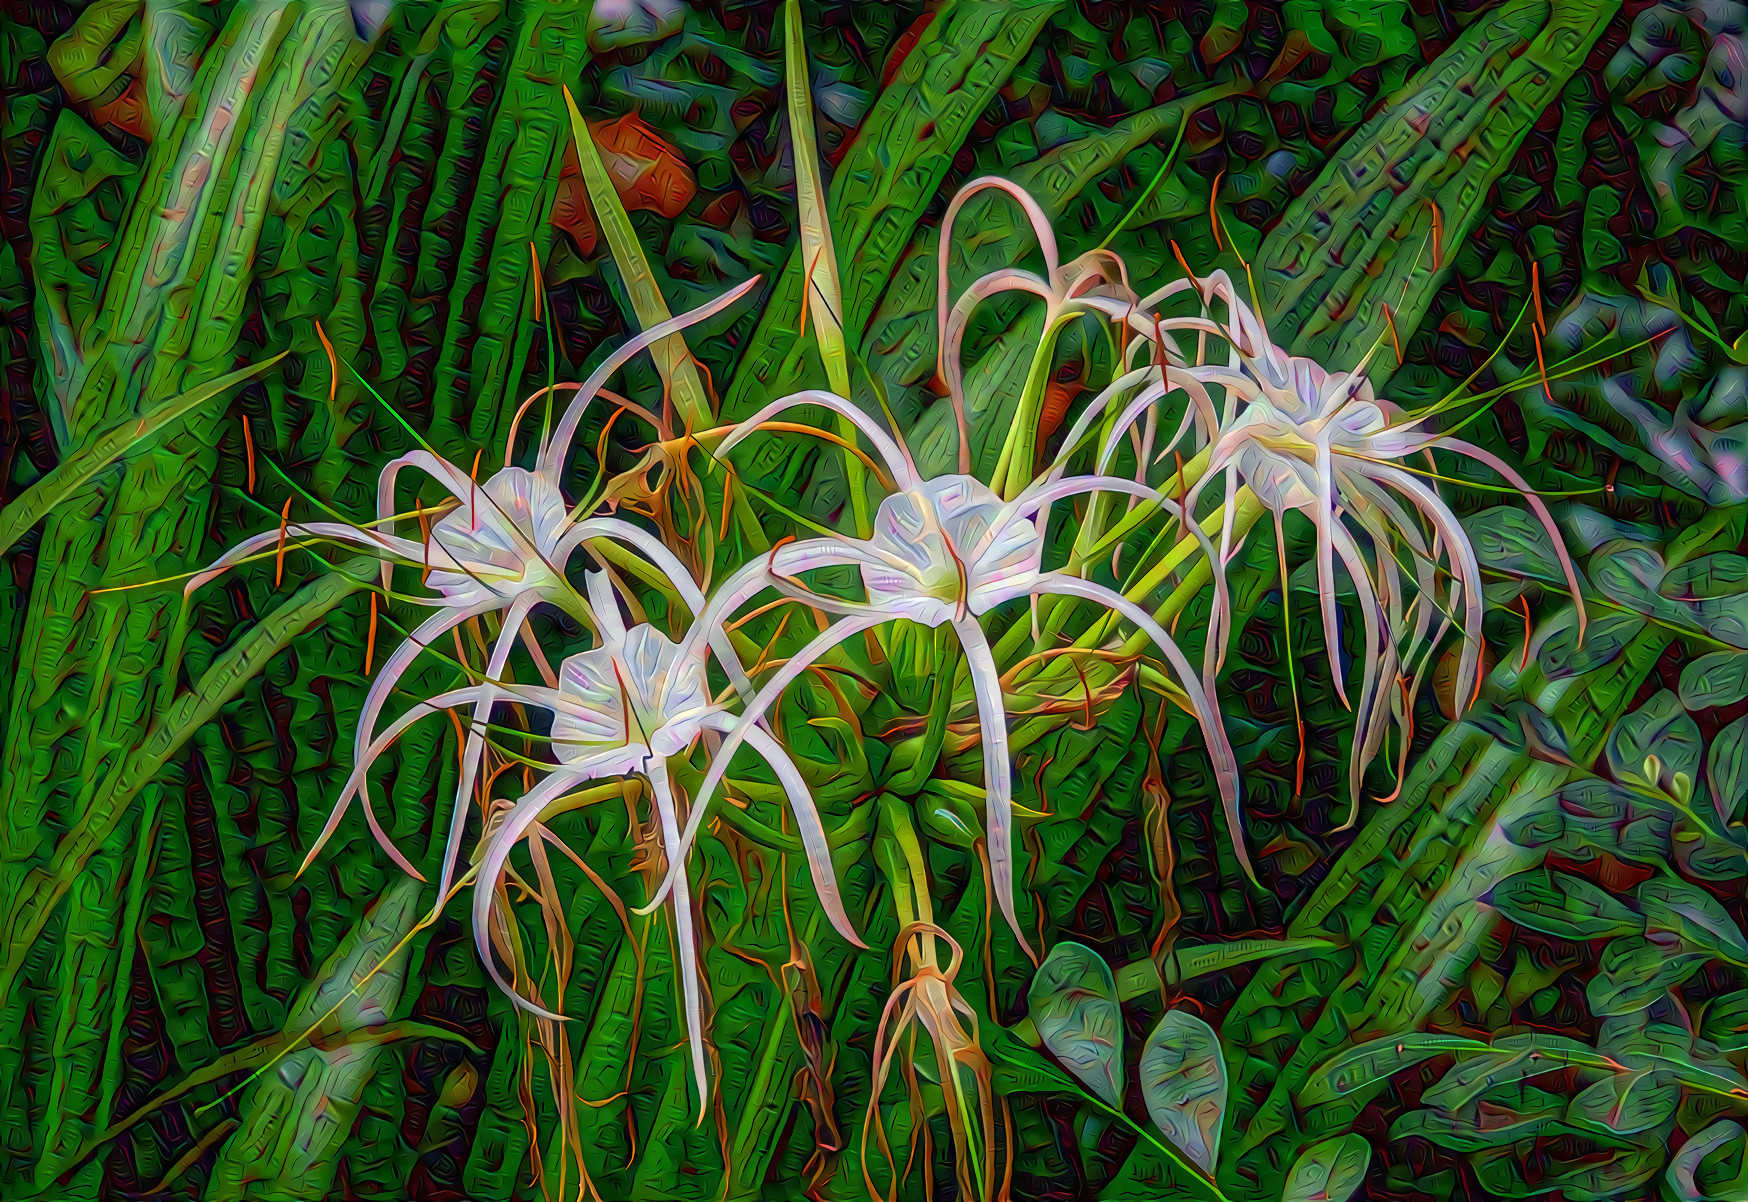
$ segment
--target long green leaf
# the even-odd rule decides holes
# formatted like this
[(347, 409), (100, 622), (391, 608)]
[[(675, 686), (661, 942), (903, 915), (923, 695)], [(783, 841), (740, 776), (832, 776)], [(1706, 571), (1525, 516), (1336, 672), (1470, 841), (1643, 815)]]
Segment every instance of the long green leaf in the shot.
[[(810, 81), (799, 0), (785, 0), (785, 47), (786, 93), (796, 179), (803, 270), (805, 274), (806, 306), (812, 321), (816, 344), (832, 391), (846, 399), (852, 395), (843, 321), (843, 304), (839, 273), (826, 205), (826, 196), (819, 169)], [(860, 536), (866, 538), (870, 530), (865, 468), (846, 447), (842, 456), (855, 525)], [(839, 435), (854, 446), (855, 424), (839, 414), (837, 421)]]
[(137, 418), (129, 417), (116, 422), (81, 449), (74, 452), (7, 506), (0, 510), (0, 554), (7, 550), (42, 518), (138, 443), (166, 429), (173, 423), (236, 384), (253, 377), (284, 358), (288, 352), (282, 353), (202, 384), (151, 409)]

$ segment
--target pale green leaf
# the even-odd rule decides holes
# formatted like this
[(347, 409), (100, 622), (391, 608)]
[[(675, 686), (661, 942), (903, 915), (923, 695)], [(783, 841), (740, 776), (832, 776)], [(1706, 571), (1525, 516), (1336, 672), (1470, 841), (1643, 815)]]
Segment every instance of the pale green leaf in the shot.
[(1288, 1178), (1281, 1202), (1346, 1202), (1363, 1180), (1371, 1155), (1371, 1146), (1364, 1137), (1355, 1132), (1311, 1145), (1296, 1161)]
[(1147, 1039), (1140, 1062), (1140, 1085), (1150, 1116), (1164, 1135), (1207, 1173), (1214, 1173), (1228, 1092), (1227, 1074), (1217, 1034), (1203, 1020), (1181, 1011), (1168, 1011)]
[(1066, 941), (1056, 944), (1039, 968), (1027, 993), (1030, 1016), (1046, 1048), (1094, 1093), (1113, 1106), (1120, 1106), (1123, 1093), (1122, 1020), (1112, 971), (1094, 951), (1078, 943)]

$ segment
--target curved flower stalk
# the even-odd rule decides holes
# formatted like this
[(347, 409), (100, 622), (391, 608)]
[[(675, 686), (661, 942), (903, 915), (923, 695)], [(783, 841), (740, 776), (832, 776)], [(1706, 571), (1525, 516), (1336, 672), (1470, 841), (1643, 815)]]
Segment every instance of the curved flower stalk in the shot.
[[(1025, 291), (1044, 300), (1046, 310), (1038, 357), (1047, 360), (1059, 327), (1076, 314), (1131, 307), (1137, 300), (1128, 283), (1122, 259), (1112, 252), (1096, 248), (1063, 265), (1048, 216), (1024, 188), (1000, 177), (984, 176), (967, 182), (955, 196), (943, 218), (939, 238), (937, 316), (937, 372), (947, 388), (957, 424), (960, 474), (970, 474), (971, 468), (960, 347), (970, 316), (980, 302), (1005, 291)], [(949, 311), (948, 257), (954, 221), (963, 205), (975, 194), (992, 189), (1005, 192), (1019, 204), (1033, 230), (1045, 262), (1044, 276), (1012, 266), (987, 273), (965, 288)]]
[[(387, 697), (426, 647), (469, 619), (502, 610), (501, 631), (490, 652), (473, 718), (437, 894), (440, 904), (451, 882), (466, 811), (484, 749), (483, 726), (496, 699), (493, 683), (502, 676), (518, 637), (532, 641), (525, 624), (535, 606), (546, 601), (586, 621), (592, 616), (566, 577), (570, 557), (587, 539), (606, 538), (643, 551), (696, 614), (704, 607), (701, 593), (678, 559), (657, 539), (629, 522), (568, 511), (560, 487), (567, 447), (588, 404), (621, 366), (650, 345), (735, 303), (757, 284), (757, 276), (706, 304), (651, 327), (615, 349), (581, 385), (569, 385), (576, 391), (551, 439), (543, 438), (536, 470), (510, 465), (515, 423), (506, 441), (505, 466), (483, 484), (427, 447), (412, 451), (386, 464), (378, 480), (378, 518), (370, 527), (336, 522), (295, 523), (245, 539), (188, 582), (186, 595), (238, 562), (289, 537), (323, 539), (358, 547), (383, 559), (382, 585), (388, 591), (396, 564), (419, 567), (434, 596), (406, 597), (412, 603), (438, 609), (393, 650), (366, 695), (355, 737), (354, 759), (362, 764)], [(450, 495), (451, 507), (438, 511), (419, 542), (395, 535), (394, 494), (401, 470), (421, 469)], [(710, 642), (735, 685), (750, 699), (753, 690), (722, 631)], [(413, 876), (425, 879), (383, 833), (361, 783), (359, 793), (369, 827), (393, 860)], [(342, 813), (343, 801), (299, 870), (306, 868)], [(524, 401), (517, 418), (542, 394)]]
[[(789, 799), (821, 903), (837, 930), (857, 946), (864, 946), (844, 910), (820, 817), (800, 771), (769, 732), (742, 721), (710, 698), (703, 645), (693, 638), (677, 644), (647, 623), (626, 629), (604, 571), (584, 578), (603, 640), (599, 647), (567, 657), (557, 673), (557, 688), (489, 681), (421, 701), (375, 739), (354, 769), (316, 849), (330, 836), (351, 793), (362, 790), (370, 764), (412, 723), (435, 710), (508, 698), (541, 707), (552, 713), (551, 744), (556, 763), (543, 781), (487, 823), (472, 906), (476, 944), (490, 977), (522, 1008), (548, 1020), (565, 1018), (522, 997), (502, 975), (492, 955), (489, 935), (493, 900), (504, 879), (509, 855), (552, 803), (586, 782), (639, 774), (649, 782), (663, 847), (672, 861), (680, 838), (678, 809), (668, 773), (667, 760), (687, 750), (705, 731), (737, 732), (768, 762)], [(707, 1096), (702, 1038), (702, 1006), (689, 891), (684, 872), (670, 873), (675, 939), (696, 1084), (702, 1108)]]
[[(1153, 490), (1130, 481), (1093, 476), (1041, 480), (1005, 504), (984, 483), (963, 474), (920, 479), (910, 456), (854, 404), (829, 392), (807, 391), (775, 401), (741, 423), (718, 447), (719, 457), (760, 424), (786, 408), (819, 404), (855, 422), (880, 454), (898, 489), (878, 506), (871, 539), (817, 538), (782, 545), (724, 581), (690, 638), (718, 627), (760, 592), (770, 588), (843, 616), (786, 662), (745, 709), (742, 722), (723, 744), (704, 779), (666, 881), (651, 902), (653, 908), (676, 879), (713, 794), (738, 746), (786, 687), (833, 647), (876, 625), (901, 617), (930, 628), (950, 623), (964, 651), (974, 690), (983, 739), (989, 851), (996, 898), (1020, 945), (1030, 951), (1015, 912), (1013, 885), (1011, 762), (1007, 750), (1007, 720), (997, 663), (977, 618), (1008, 600), (1054, 594), (1095, 602), (1126, 617), (1147, 634), (1172, 666), (1204, 731), (1236, 843), (1242, 843), (1237, 820), (1238, 778), (1236, 763), (1215, 707), (1174, 641), (1139, 605), (1100, 585), (1041, 567), (1045, 535), (1035, 515), (1052, 501), (1101, 489), (1161, 500)], [(802, 572), (834, 565), (858, 568), (868, 600), (852, 603), (812, 592), (795, 579)]]
[[(1524, 497), (1552, 539), (1582, 623), (1584, 611), (1574, 567), (1546, 505), (1517, 471), (1495, 454), (1456, 437), (1421, 428), (1439, 407), (1414, 415), (1375, 395), (1362, 363), (1353, 372), (1330, 372), (1310, 359), (1288, 355), (1269, 340), (1264, 325), (1225, 280), (1209, 281), (1203, 297), (1220, 296), (1232, 317), (1212, 327), (1229, 348), (1229, 365), (1162, 366), (1156, 388), (1182, 387), (1198, 398), (1213, 386), (1225, 391), (1225, 404), (1204, 472), (1183, 500), (1184, 514), (1195, 515), (1202, 492), (1214, 480), (1223, 482), (1227, 505), (1213, 569), (1218, 580), (1233, 552), (1232, 499), (1242, 482), (1279, 521), (1289, 509), (1307, 514), (1316, 532), (1315, 560), (1322, 622), (1337, 692), (1356, 714), (1357, 728), (1349, 786), (1357, 812), (1359, 779), (1382, 737), (1380, 703), (1388, 709), (1399, 703), (1378, 685), (1394, 686), (1398, 668), (1420, 647), (1434, 608), (1442, 610), (1429, 572), (1417, 569), (1418, 596), (1413, 626), (1406, 629), (1395, 547), (1402, 543), (1426, 567), (1450, 573), (1449, 608), (1462, 607), (1464, 643), (1457, 680), (1458, 697), (1469, 699), (1477, 683), (1483, 599), (1479, 565), (1465, 532), (1436, 489), (1434, 473), (1404, 465), (1410, 458), (1439, 449), (1464, 455), (1494, 470)], [(1361, 684), (1356, 707), (1349, 700), (1340, 661), (1334, 563), (1338, 556), (1356, 585), (1365, 629)], [(1209, 689), (1230, 635), (1231, 615), (1224, 588), (1220, 586), (1209, 629), (1210, 658), (1203, 663)], [(1149, 389), (1122, 411), (1098, 461), (1107, 462), (1119, 433), (1137, 418)], [(1350, 517), (1371, 540), (1380, 567), (1375, 579), (1347, 526)], [(1161, 327), (1200, 328), (1205, 318), (1162, 320)]]

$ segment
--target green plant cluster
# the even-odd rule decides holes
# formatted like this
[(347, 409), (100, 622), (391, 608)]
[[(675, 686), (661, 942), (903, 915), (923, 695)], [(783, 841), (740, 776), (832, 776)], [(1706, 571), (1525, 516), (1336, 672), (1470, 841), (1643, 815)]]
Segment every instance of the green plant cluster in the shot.
[[(619, 0), (92, 0), (0, 12), (2, 475), (0, 479), (0, 1198), (1034, 1197), (1734, 1199), (1744, 1188), (1748, 687), (1744, 349), (1744, 5), (1733, 0), (1415, 3), (997, 0), (899, 4)], [(790, 408), (718, 460), (709, 441), (797, 390), (831, 390), (904, 443), (922, 480), (966, 473), (1009, 497), (1062, 456), (1101, 469), (1067, 432), (1126, 365), (1114, 321), (1063, 320), (1023, 290), (990, 294), (959, 333), (962, 387), (942, 369), (940, 264), (957, 295), (986, 272), (1049, 266), (1013, 195), (960, 188), (994, 174), (1031, 196), (1075, 270), (1120, 258), (1135, 293), (1223, 271), (1283, 352), (1368, 377), (1376, 394), (1510, 463), (1555, 506), (1558, 539), (1494, 470), (1442, 447), (1427, 467), (1477, 558), (1477, 683), (1456, 634), (1426, 653), (1424, 689), (1392, 681), (1381, 751), (1355, 731), (1367, 602), (1310, 520), (1207, 488), (1197, 517), (1241, 515), (1220, 593), (1198, 544), (1141, 498), (1061, 499), (1043, 554), (1161, 616), (1199, 669), (1205, 631), (1225, 621), (1227, 654), (1210, 682), (1244, 790), (1234, 823), (1203, 723), (1132, 621), (1054, 598), (1009, 602), (990, 619), (1008, 715), (1018, 926), (1002, 918), (979, 702), (952, 627), (893, 621), (839, 648), (776, 697), (769, 720), (808, 788), (860, 949), (834, 931), (783, 779), (739, 757), (688, 859), (706, 1000), (709, 1097), (699, 1105), (677, 925), (651, 902), (674, 866), (639, 777), (615, 777), (544, 823), (495, 888), (498, 939), (394, 865), (355, 809), (319, 843), (355, 768), (360, 715), (389, 655), (428, 613), (379, 586), (376, 551), (303, 537), (311, 522), (376, 518), (384, 465), (428, 449), (480, 484), (535, 455), (535, 429), (615, 347), (760, 275), (756, 291), (628, 360), (609, 387), (648, 413), (591, 405), (560, 484), (656, 536), (706, 583), (821, 538), (863, 538), (882, 497), (870, 441), (826, 403)], [(432, 878), (457, 800), (511, 803), (553, 766), (550, 721), (500, 704), (479, 789), (467, 789), (469, 709), (423, 718), (373, 758), (381, 833)], [(388, 710), (481, 682), (500, 619), (482, 613), (411, 663)], [(737, 623), (733, 647), (761, 683), (830, 618), (794, 604)], [(587, 567), (616, 572), (632, 620), (684, 631), (678, 595), (603, 539)], [(467, 487), (419, 491), (407, 476), (398, 533), (478, 509)], [(532, 643), (594, 646), (591, 611), (543, 604), (527, 620)], [(1142, 425), (1117, 461), (1178, 502), (1207, 461), (1138, 462)], [(808, 571), (806, 588), (854, 603), (865, 580), (843, 565)], [(515, 989), (571, 1016), (549, 1024), (491, 984), (475, 936)], [(186, 578), (252, 536), (257, 556), (187, 595)], [(681, 797), (696, 796), (711, 745), (674, 762)]]

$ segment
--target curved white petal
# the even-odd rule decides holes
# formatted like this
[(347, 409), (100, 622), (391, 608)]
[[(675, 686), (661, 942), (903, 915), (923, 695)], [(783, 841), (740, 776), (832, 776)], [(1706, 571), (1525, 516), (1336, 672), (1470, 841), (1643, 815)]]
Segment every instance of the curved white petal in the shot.
[(516, 644), (528, 614), (539, 599), (532, 594), (521, 594), (505, 610), (504, 622), (487, 663), (478, 691), (464, 752), (461, 773), (441, 867), (437, 904), (441, 906), (453, 879), (454, 868), (465, 828), (469, 805), (485, 748), (485, 729), (500, 691), (496, 683), (503, 677), (510, 653)]
[(666, 898), (708, 811), (708, 804), (726, 772), (735, 752), (785, 688), (834, 646), (886, 620), (886, 615), (874, 613), (841, 618), (792, 656), (762, 689), (713, 758), (711, 765), (699, 788), (678, 847), (669, 848), (670, 867), (668, 875), (646, 906), (639, 908), (638, 913), (648, 914)]
[(589, 777), (560, 769), (553, 773), (518, 801), (492, 836), (483, 854), (474, 890), (472, 912), (476, 945), (483, 964), (491, 978), (516, 1006), (551, 1021), (568, 1021), (568, 1016), (541, 1007), (519, 994), (500, 972), (490, 946), (489, 926), (495, 893), (502, 881), (511, 850), (538, 818), (544, 807)]
[(828, 391), (815, 389), (797, 392), (771, 402), (735, 426), (714, 451), (715, 457), (721, 458), (762, 424), (787, 409), (810, 405), (824, 407), (852, 422), (877, 450), (900, 488), (912, 487), (916, 479), (916, 469), (907, 449), (895, 441), (882, 426), (851, 401)]
[(993, 889), (1001, 911), (1024, 952), (1036, 962), (1036, 958), (1018, 922), (1014, 896), (1012, 834), (1012, 768), (1008, 750), (1007, 718), (999, 671), (988, 643), (975, 619), (965, 618), (952, 623), (962, 645), (977, 702), (982, 737), (986, 796), (986, 827)]
[(585, 381), (570, 401), (553, 432), (551, 441), (542, 448), (537, 462), (540, 473), (554, 480), (559, 479), (570, 443), (588, 406), (613, 373), (642, 350), (698, 322), (705, 320), (735, 303), (755, 287), (763, 277), (756, 275), (722, 295), (687, 312), (660, 322), (632, 338), (611, 353)]
[(791, 758), (774, 737), (761, 728), (748, 729), (745, 737), (748, 744), (766, 759), (786, 793), (797, 824), (798, 835), (805, 850), (810, 870), (822, 907), (840, 934), (857, 947), (866, 947), (847, 914), (836, 879), (824, 828), (805, 781)]
[(1254, 879), (1254, 872), (1245, 846), (1238, 807), (1240, 780), (1235, 758), (1218, 711), (1174, 640), (1144, 609), (1119, 594), (1095, 583), (1056, 573), (1046, 573), (1036, 586), (1038, 592), (1053, 593), (1089, 600), (1120, 613), (1148, 635), (1170, 663), (1198, 718), (1216, 775), (1237, 858), (1247, 875)]

